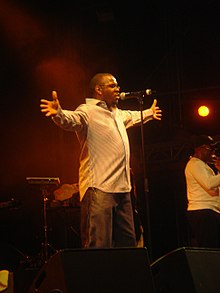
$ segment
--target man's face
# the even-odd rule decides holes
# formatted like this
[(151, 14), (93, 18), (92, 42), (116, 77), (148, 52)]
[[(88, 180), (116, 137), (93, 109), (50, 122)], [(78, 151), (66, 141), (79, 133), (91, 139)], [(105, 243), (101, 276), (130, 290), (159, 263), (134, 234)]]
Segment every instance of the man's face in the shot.
[(207, 162), (211, 160), (213, 152), (213, 150), (209, 145), (205, 145), (205, 144), (199, 147), (199, 148), (201, 155), (201, 159), (205, 162)]
[(102, 100), (105, 101), (109, 108), (110, 107), (114, 107), (118, 104), (120, 88), (117, 82), (116, 78), (115, 78), (112, 76), (106, 76), (100, 85), (101, 95)]
[(215, 167), (216, 167), (219, 172), (220, 170), (220, 156), (216, 156)]

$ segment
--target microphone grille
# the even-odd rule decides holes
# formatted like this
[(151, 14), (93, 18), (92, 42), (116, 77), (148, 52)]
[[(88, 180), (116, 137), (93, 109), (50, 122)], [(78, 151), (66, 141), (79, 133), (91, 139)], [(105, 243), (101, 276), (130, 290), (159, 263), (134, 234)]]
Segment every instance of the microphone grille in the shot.
[(119, 96), (121, 100), (125, 100), (126, 95), (125, 92), (121, 92), (119, 95)]
[(151, 95), (152, 94), (152, 90), (151, 89), (147, 89), (146, 91), (146, 95)]

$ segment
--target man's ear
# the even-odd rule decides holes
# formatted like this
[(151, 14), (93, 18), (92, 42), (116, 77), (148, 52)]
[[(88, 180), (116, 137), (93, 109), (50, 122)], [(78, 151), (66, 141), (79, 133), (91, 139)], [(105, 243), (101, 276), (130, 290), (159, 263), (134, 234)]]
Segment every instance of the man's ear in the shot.
[(97, 85), (95, 87), (95, 92), (100, 95), (102, 94), (102, 90), (101, 86)]

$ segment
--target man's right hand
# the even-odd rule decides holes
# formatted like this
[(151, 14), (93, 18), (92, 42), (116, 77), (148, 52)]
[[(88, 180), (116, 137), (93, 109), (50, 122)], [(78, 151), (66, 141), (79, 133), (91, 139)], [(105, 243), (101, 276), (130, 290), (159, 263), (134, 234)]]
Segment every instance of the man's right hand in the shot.
[(45, 99), (41, 99), (41, 105), (40, 103), (41, 111), (42, 112), (46, 114), (44, 115), (48, 117), (52, 116), (55, 116), (57, 114), (58, 110), (58, 109), (60, 105), (58, 98), (57, 93), (56, 91), (52, 91), (52, 99), (54, 100), (50, 101)]

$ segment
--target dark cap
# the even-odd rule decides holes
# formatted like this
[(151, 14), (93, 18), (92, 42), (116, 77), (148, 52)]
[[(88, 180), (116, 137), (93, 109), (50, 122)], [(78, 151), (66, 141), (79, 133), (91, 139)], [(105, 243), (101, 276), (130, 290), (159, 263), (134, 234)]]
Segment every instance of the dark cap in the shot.
[(196, 137), (194, 141), (194, 148), (195, 148), (199, 147), (203, 145), (209, 145), (207, 146), (213, 147), (214, 142), (215, 142), (213, 138), (211, 136), (205, 135), (200, 135)]

